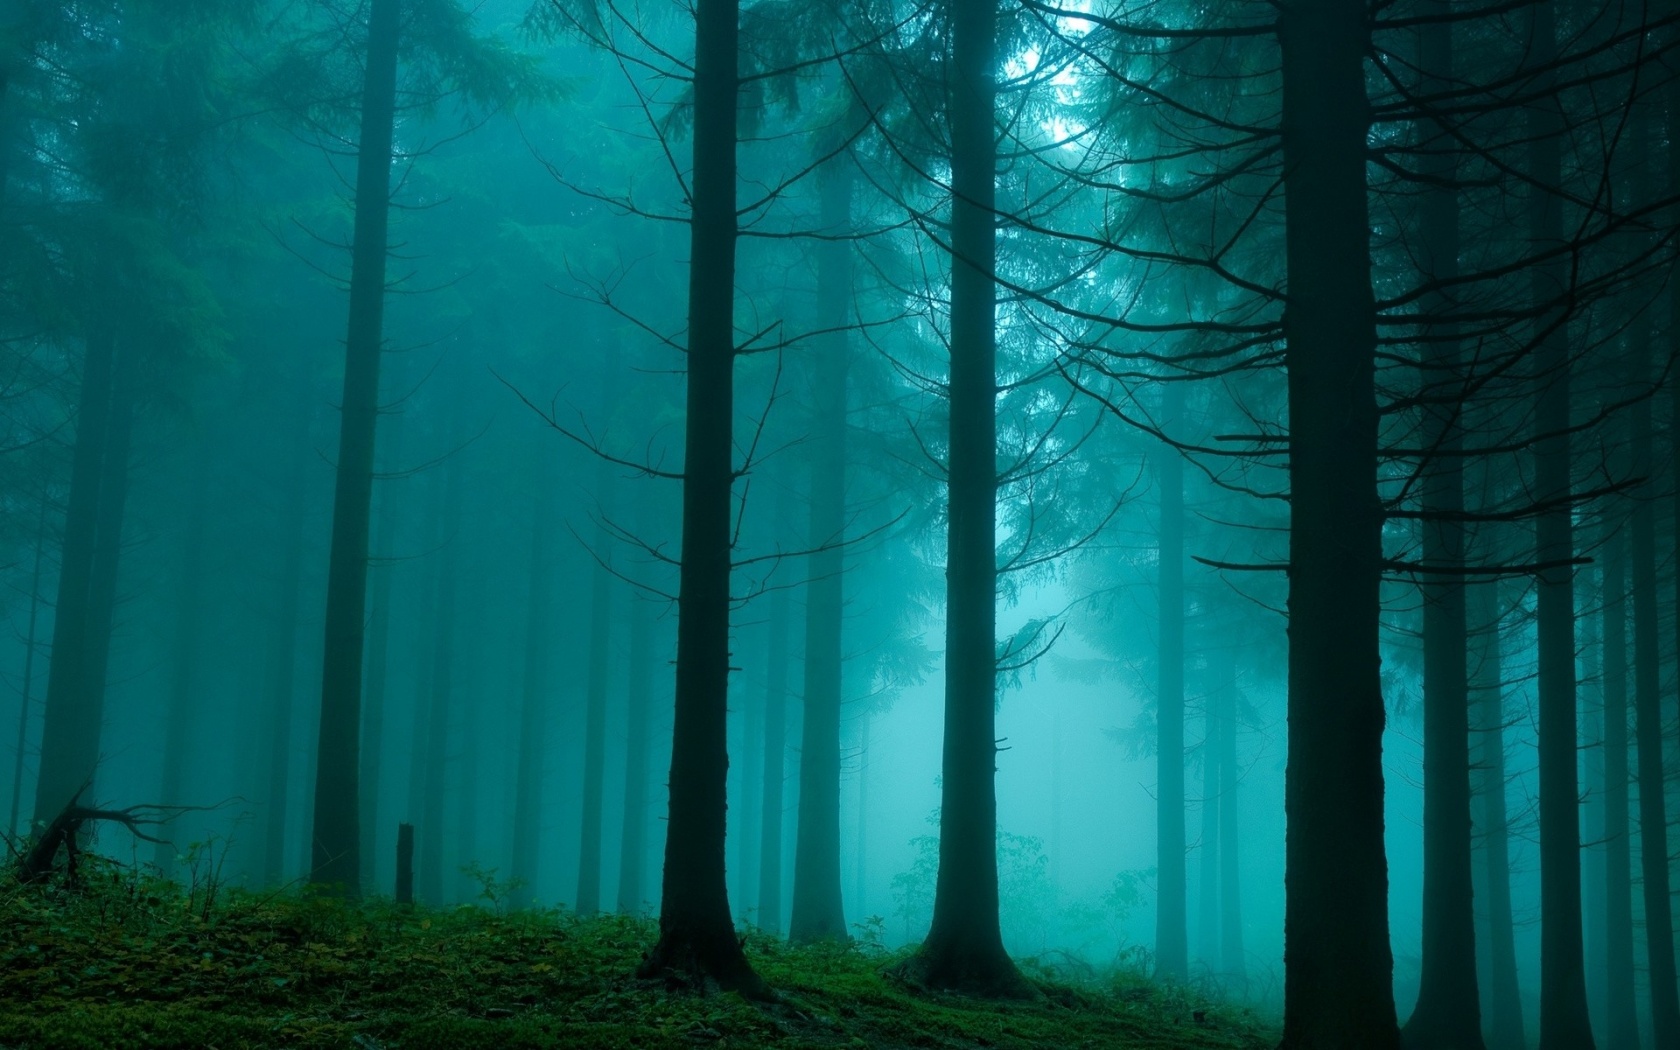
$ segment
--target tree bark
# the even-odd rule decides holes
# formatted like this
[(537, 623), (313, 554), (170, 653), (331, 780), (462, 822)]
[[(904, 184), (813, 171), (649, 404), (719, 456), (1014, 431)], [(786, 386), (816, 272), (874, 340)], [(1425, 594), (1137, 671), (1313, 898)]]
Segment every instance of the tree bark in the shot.
[[(804, 671), (804, 706), (800, 758), (800, 780), (790, 938), (795, 943), (847, 939), (840, 874), (840, 741), (842, 661), (846, 443), (849, 341), (843, 330), (850, 316), (851, 244), (834, 238), (820, 245), (818, 259), (818, 328), (828, 331), (817, 350), (812, 387), (809, 542), (815, 553), (809, 559)], [(821, 169), (822, 228), (840, 233), (849, 229), (853, 182), (852, 159), (841, 155)]]
[(1288, 301), (1284, 319), (1290, 435), (1289, 699), (1283, 1048), (1287, 1050), (1394, 1050), (1399, 1041), (1392, 987), (1383, 804), (1382, 736), (1385, 716), (1379, 669), (1381, 513), (1376, 484), (1377, 424), (1374, 372), (1376, 342), (1365, 165), (1370, 118), (1362, 63), (1372, 44), (1366, 7), (1337, 0), (1288, 0), (1279, 14)]
[(762, 806), (758, 910), (758, 921), (761, 928), (772, 934), (780, 932), (782, 909), (784, 797), (789, 629), (791, 606), (789, 589), (783, 588), (773, 592), (770, 609), (766, 676)]
[(734, 304), (735, 251), (737, 238), (736, 183), (739, 0), (696, 0), (696, 55), (694, 71), (692, 207), (682, 532), (679, 576), (676, 693), (659, 937), (640, 968), (645, 975), (682, 971), (704, 973), (723, 987), (754, 996), (769, 994), (747, 960), (733, 929), (725, 880), (728, 679), (730, 659), (730, 587), (732, 560)]
[(349, 314), (326, 603), (321, 703), (313, 820), (311, 882), (351, 897), (360, 893), (359, 775), (361, 706), (370, 514), (378, 404), (398, 40), (401, 0), (370, 0), (366, 60), (358, 153)]
[(997, 7), (993, 0), (954, 0), (947, 9), (951, 32), (951, 87), (948, 97), (951, 155), (951, 294), (949, 398), (947, 629), (939, 855), (931, 929), (919, 952), (905, 964), (905, 974), (930, 987), (988, 996), (1023, 996), (1031, 993), (1002, 944), (999, 910), (996, 781), (996, 420), (996, 121)]
[[(1157, 806), (1158, 901), (1156, 931), (1156, 979), (1181, 980), (1188, 976), (1184, 742), (1184, 499), (1183, 464), (1177, 448), (1164, 447), (1158, 451), (1157, 477), (1161, 493), (1158, 546), (1158, 628), (1159, 634), (1157, 772)], [(1183, 389), (1179, 383), (1164, 384), (1161, 428), (1175, 429), (1182, 413)], [(1202, 849), (1217, 852), (1217, 841), (1204, 835)], [(1215, 791), (1205, 792), (1204, 807), (1218, 805)], [(1204, 754), (1205, 769), (1214, 770), (1216, 758), (1209, 752)], [(1216, 770), (1206, 776), (1209, 783), (1216, 783)], [(1213, 908), (1205, 915), (1211, 932)], [(1203, 885), (1204, 898), (1211, 887)]]
[(1626, 548), (1620, 520), (1606, 518), (1600, 547), (1603, 564), (1603, 688), (1606, 874), (1605, 921), (1607, 996), (1606, 1036), (1608, 1046), (1617, 1050), (1637, 1047), (1639, 1036), (1634, 991), (1634, 954), (1629, 771)]

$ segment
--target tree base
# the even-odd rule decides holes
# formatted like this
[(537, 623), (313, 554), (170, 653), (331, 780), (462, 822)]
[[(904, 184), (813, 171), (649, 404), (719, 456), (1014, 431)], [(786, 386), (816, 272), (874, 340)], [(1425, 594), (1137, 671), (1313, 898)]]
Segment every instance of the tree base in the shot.
[(928, 991), (948, 992), (974, 998), (1008, 1000), (1033, 1000), (1041, 997), (1041, 992), (1023, 977), (1011, 959), (1001, 950), (973, 950), (966, 946), (939, 946), (925, 942), (916, 954), (888, 971), (889, 975), (917, 989)]
[(668, 989), (702, 991), (710, 988), (737, 993), (746, 999), (762, 1002), (776, 1002), (775, 994), (751, 966), (746, 958), (741, 942), (730, 929), (702, 933), (696, 930), (665, 927), (663, 923), (660, 939), (644, 957), (636, 975), (643, 979), (663, 979)]
[(1427, 1008), (1420, 1010), (1416, 1009), (1400, 1030), (1400, 1050), (1487, 1050), (1478, 1024), (1447, 1023), (1445, 1019)]

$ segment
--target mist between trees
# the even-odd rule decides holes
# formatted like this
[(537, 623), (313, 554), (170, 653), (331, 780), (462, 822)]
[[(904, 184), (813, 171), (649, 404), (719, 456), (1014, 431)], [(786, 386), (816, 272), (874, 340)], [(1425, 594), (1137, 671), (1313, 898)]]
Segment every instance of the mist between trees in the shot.
[(1672, 280), (1680, 190), (1680, 8), (1637, 2), (899, 0), (486, 0), (196, 0), (17, 1), (0, 19), (0, 525), (9, 823), (24, 862), (47, 874), (103, 823), (92, 848), (175, 875), (211, 858), (249, 886), (417, 899), (658, 916), (642, 973), (692, 972), (751, 997), (771, 997), (736, 931), (914, 946), (896, 974), (912, 985), (1001, 998), (1034, 994), (1018, 965), (1079, 975), (1131, 969), (1281, 1012), (1284, 1047), (1680, 1047), (1672, 904), (1680, 668), (1680, 286)]

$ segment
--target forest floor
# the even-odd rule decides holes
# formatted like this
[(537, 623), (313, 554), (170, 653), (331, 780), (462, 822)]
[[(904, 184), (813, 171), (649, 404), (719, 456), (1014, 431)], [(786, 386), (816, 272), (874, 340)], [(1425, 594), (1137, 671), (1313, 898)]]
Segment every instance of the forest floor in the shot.
[(1037, 1002), (995, 1003), (918, 993), (883, 973), (900, 956), (869, 943), (797, 949), (767, 936), (748, 935), (750, 961), (779, 994), (781, 1002), (755, 1005), (733, 994), (678, 989), (632, 976), (656, 930), (650, 921), (612, 916), (586, 919), (549, 911), (407, 908), (376, 900), (355, 905), (296, 891), (265, 896), (201, 887), (187, 891), (137, 876), (129, 869), (89, 862), (78, 888), (8, 885), (0, 891), (0, 1050), (160, 1048), (390, 1050), (542, 1048), (922, 1048), (973, 1050), (1116, 1048), (1257, 1050), (1276, 1045), (1276, 1031), (1244, 1010), (1201, 1002), (1189, 989), (1159, 986), (1120, 974), (1074, 982), (1035, 979)]

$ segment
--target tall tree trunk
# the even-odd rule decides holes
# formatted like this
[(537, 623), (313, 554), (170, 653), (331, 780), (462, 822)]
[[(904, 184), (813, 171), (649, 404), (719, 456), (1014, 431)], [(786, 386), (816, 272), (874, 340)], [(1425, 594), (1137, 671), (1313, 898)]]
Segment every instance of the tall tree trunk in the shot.
[(25, 756), (33, 694), (38, 638), (39, 612), (42, 605), (41, 582), (47, 534), (47, 515), (51, 502), (43, 488), (36, 528), (30, 596), (30, 612), (25, 638), (25, 655), (20, 686), (20, 707), (8, 820), (5, 830), (6, 835), (20, 835), (23, 831), (19, 825)]
[[(158, 801), (165, 805), (180, 805), (189, 738), (198, 715), (196, 693), (194, 687), (194, 659), (199, 643), (202, 618), (203, 551), (207, 516), (204, 468), (200, 463), (182, 549), (182, 563), (172, 643), (169, 707), (161, 757), (162, 765)], [(154, 844), (154, 864), (166, 877), (172, 872), (176, 845), (166, 840)]]
[(460, 517), (459, 464), (453, 460), (444, 467), (438, 510), (440, 556), (434, 593), (432, 661), (421, 777), (421, 818), (416, 833), (420, 838), (419, 897), (435, 907), (444, 903), (445, 814), (447, 803), (447, 765), (451, 742), (450, 731), (453, 697)]
[[(1402, 1043), (1413, 1050), (1483, 1050), (1480, 1004), (1475, 961), (1466, 598), (1463, 577), (1452, 574), (1463, 567), (1465, 551), (1461, 415), (1460, 356), (1456, 328), (1439, 323), (1426, 329), (1419, 360), (1423, 438), (1430, 455), (1421, 465), (1422, 561), (1443, 574), (1426, 576), (1422, 584), (1424, 671), (1424, 774), (1422, 952), (1418, 1001), (1402, 1032)], [(1448, 129), (1427, 128), (1424, 165), (1434, 188), (1422, 198), (1420, 280), (1437, 288), (1425, 298), (1425, 307), (1449, 315), (1455, 306), (1449, 284), (1458, 276), (1459, 223), (1454, 144)], [(1441, 20), (1420, 29), (1421, 92), (1428, 95), (1454, 87), (1452, 22)], [(1449, 15), (1453, 0), (1440, 0), (1433, 8)]]
[[(1540, 1050), (1591, 1050), (1593, 1039), (1586, 1004), (1581, 916), (1580, 837), (1577, 774), (1577, 717), (1574, 624), (1574, 569), (1567, 563), (1574, 553), (1570, 469), (1571, 382), (1567, 327), (1562, 314), (1569, 300), (1567, 264), (1561, 255), (1531, 267), (1532, 299), (1543, 311), (1535, 330), (1550, 328), (1533, 351), (1534, 372), (1543, 382), (1535, 412), (1533, 442), (1537, 498), (1552, 503), (1537, 519), (1536, 561), (1554, 566), (1537, 573), (1539, 788), (1541, 914)], [(1543, 71), (1536, 86), (1539, 100), (1529, 111), (1530, 236), (1536, 251), (1552, 251), (1563, 242), (1561, 207), (1561, 137), (1567, 124), (1555, 94), (1545, 92), (1556, 76)], [(1555, 0), (1544, 0), (1531, 8), (1529, 53), (1538, 70), (1550, 70), (1556, 59)]]
[[(1583, 937), (1589, 1007), (1602, 1022), (1608, 1000), (1606, 982), (1607, 959), (1602, 904), (1606, 896), (1604, 799), (1606, 790), (1603, 716), (1604, 648), (1601, 633), (1603, 616), (1587, 615), (1584, 608), (1580, 621), (1583, 804)], [(1599, 572), (1597, 590), (1581, 598), (1582, 605), (1589, 607), (1604, 600), (1603, 575)]]
[[(1642, 883), (1651, 999), (1653, 1045), (1660, 1048), (1680, 1048), (1680, 988), (1677, 984), (1671, 896), (1665, 789), (1663, 698), (1660, 679), (1659, 613), (1657, 591), (1658, 564), (1655, 545), (1656, 492), (1649, 488), (1635, 493), (1631, 514), (1631, 558), (1634, 623), (1635, 711)], [(1651, 399), (1640, 392), (1655, 381), (1651, 364), (1654, 339), (1650, 314), (1641, 308), (1630, 321), (1626, 348), (1636, 399), (1631, 409), (1632, 477), (1647, 480), (1656, 476)], [(1630, 126), (1630, 196), (1633, 202), (1649, 201), (1647, 106), (1639, 105)]]
[[(371, 572), (369, 603), (368, 644), (364, 673), (364, 701), (359, 772), (361, 856), (365, 858), (362, 875), (365, 888), (380, 885), (377, 876), (380, 834), (381, 777), (388, 678), (392, 579), (396, 567), (391, 561), (399, 516), (388, 477), (380, 493), (377, 533), (372, 556), (388, 560)], [(398, 468), (402, 414), (398, 414), (384, 427), (384, 470), (389, 474)]]
[(313, 819), (311, 882), (351, 896), (360, 894), (359, 784), (361, 701), (371, 499), (378, 406), (397, 57), (401, 0), (370, 0), (366, 59), (358, 155), (348, 330), (326, 604), (321, 704)]
[(530, 904), (539, 879), (544, 744), (551, 708), (550, 670), (552, 582), (550, 578), (548, 533), (552, 525), (552, 482), (545, 476), (539, 479), (533, 506), (529, 561), (523, 687), (520, 711), (520, 731), (517, 755), (511, 877), (514, 883), (512, 902), (516, 908)]
[[(822, 243), (818, 259), (819, 328), (826, 330), (813, 371), (810, 467), (810, 556), (804, 662), (804, 710), (800, 757), (800, 781), (790, 937), (795, 943), (847, 939), (840, 874), (840, 741), (842, 661), (846, 443), (849, 342), (843, 330), (848, 321), (851, 289), (851, 244), (840, 238)], [(850, 156), (839, 156), (821, 170), (822, 225), (826, 231), (849, 231), (854, 174)]]
[[(607, 558), (608, 534), (604, 524), (596, 531), (590, 612), (590, 632), (581, 797), (581, 830), (576, 905), (578, 915), (595, 915), (600, 909), (606, 722), (609, 659), (612, 633), (611, 573), (599, 560)], [(597, 498), (605, 515), (609, 500), (604, 491), (610, 483), (609, 471), (603, 467), (597, 474)]]
[(1379, 669), (1381, 513), (1376, 483), (1377, 427), (1374, 369), (1376, 342), (1365, 165), (1370, 114), (1362, 63), (1371, 46), (1367, 8), (1335, 0), (1288, 0), (1281, 9), (1282, 114), (1288, 303), (1284, 321), (1290, 428), (1289, 714), (1287, 784), (1284, 1050), (1391, 1050), (1398, 1045), (1388, 924), (1383, 802), (1382, 737), (1385, 716)]
[(1222, 802), (1220, 795), (1223, 728), (1215, 697), (1210, 694), (1206, 699), (1206, 718), (1202, 756), (1203, 760), (1200, 865), (1198, 896), (1198, 932), (1200, 961), (1210, 969), (1216, 967), (1220, 956), (1220, 871), (1222, 862), (1220, 834)]
[(1221, 970), (1239, 994), (1246, 985), (1246, 957), (1243, 934), (1239, 864), (1239, 824), (1238, 797), (1240, 778), (1236, 757), (1239, 695), (1234, 657), (1227, 654), (1217, 661), (1218, 677), (1212, 698), (1218, 714), (1219, 833), (1221, 907)]
[(617, 908), (621, 914), (641, 915), (646, 906), (644, 871), (647, 848), (646, 824), (648, 802), (651, 732), (651, 685), (654, 655), (652, 640), (654, 615), (647, 600), (633, 597), (629, 619), (630, 629), (626, 691), (627, 711), (625, 777)]
[(763, 995), (763, 984), (749, 964), (734, 932), (725, 881), (727, 734), (732, 548), (734, 364), (733, 304), (737, 231), (736, 180), (739, 0), (696, 0), (696, 56), (694, 69), (692, 206), (682, 531), (679, 578), (676, 692), (659, 938), (640, 968), (648, 976), (672, 969), (700, 970), (727, 988)]
[(1509, 822), (1506, 800), (1504, 684), (1501, 642), (1501, 612), (1497, 583), (1483, 583), (1470, 588), (1476, 603), (1474, 622), (1477, 628), (1475, 731), (1479, 745), (1474, 761), (1473, 794), (1480, 802), (1480, 823), (1484, 830), (1486, 905), (1489, 934), (1487, 987), (1489, 1004), (1485, 1015), (1487, 1045), (1493, 1050), (1522, 1050), (1526, 1046), (1518, 985), (1510, 881)]
[(1639, 1046), (1634, 990), (1634, 943), (1632, 902), (1627, 665), (1625, 540), (1620, 531), (1621, 521), (1606, 519), (1600, 548), (1603, 565), (1603, 688), (1606, 874), (1605, 920), (1607, 999), (1606, 1035), (1608, 1047), (1618, 1050)]
[(996, 783), (996, 429), (996, 150), (995, 93), (997, 6), (993, 0), (961, 0), (948, 5), (951, 40), (951, 86), (947, 97), (951, 150), (951, 278), (949, 400), (947, 624), (939, 857), (931, 931), (905, 971), (928, 986), (985, 995), (1023, 995), (1027, 987), (1002, 945), (999, 910)]
[(763, 775), (758, 913), (760, 927), (773, 934), (780, 932), (782, 909), (784, 793), (790, 600), (790, 590), (783, 588), (772, 593), (770, 610), (766, 675)]
[(102, 480), (111, 437), (114, 379), (117, 348), (114, 319), (96, 314), (88, 336), (76, 420), (76, 434), (62, 546), (34, 813), (35, 822), (50, 821), (94, 775), (98, 757), (101, 726), (103, 681), (93, 680), (91, 654), (93, 627), (92, 598), (96, 576), (95, 551), (99, 537)]
[[(1183, 980), (1188, 974), (1184, 743), (1184, 495), (1183, 464), (1177, 448), (1165, 447), (1158, 451), (1157, 477), (1161, 493), (1158, 546), (1158, 627), (1159, 635), (1157, 771), (1157, 806), (1158, 901), (1156, 931), (1156, 978)], [(1183, 403), (1182, 384), (1164, 384), (1161, 427), (1170, 431), (1178, 425)], [(1217, 807), (1216, 792), (1205, 792), (1204, 807)], [(1217, 851), (1217, 842), (1204, 834), (1202, 849)], [(1204, 754), (1205, 768), (1212, 770), (1215, 764), (1211, 751)], [(1205, 917), (1211, 933), (1211, 908)], [(1208, 773), (1207, 781), (1214, 784), (1216, 773)]]
[(274, 616), (272, 642), (266, 665), (268, 728), (267, 751), (264, 886), (275, 887), (286, 881), (285, 847), (291, 786), (292, 739), (299, 618), (305, 506), (302, 494), (302, 459), (292, 471), (292, 481), (284, 503), (287, 508), (281, 528), (284, 545), (279, 577), (279, 602)]
[[(858, 714), (859, 734), (857, 777), (858, 797), (856, 816), (855, 875), (855, 891), (854, 906), (858, 915), (868, 917), (867, 894), (868, 883), (869, 781), (868, 773), (870, 728), (872, 716), (866, 708)], [(1056, 872), (1052, 866), (1052, 879)]]

